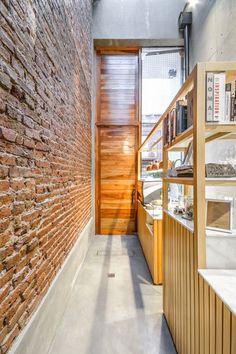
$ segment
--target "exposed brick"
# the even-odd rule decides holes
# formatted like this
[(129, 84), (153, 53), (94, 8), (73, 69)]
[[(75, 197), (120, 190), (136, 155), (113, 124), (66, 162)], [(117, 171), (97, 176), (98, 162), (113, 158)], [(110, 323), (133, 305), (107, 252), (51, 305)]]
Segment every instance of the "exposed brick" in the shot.
[(1, 181), (0, 182), (0, 192), (3, 192), (8, 190), (10, 185), (9, 181), (3, 180)]
[[(0, 354), (5, 353), (39, 304), (80, 233), (90, 218), (91, 202), (91, 134), (90, 129), (91, 113), (91, 0), (82, 0), (69, 4), (59, 1), (0, 0), (0, 151)], [(32, 10), (36, 17), (37, 29), (31, 17)]]
[[(4, 265), (7, 271), (8, 270), (12, 268), (12, 267), (16, 265), (20, 258), (20, 254), (18, 253), (13, 253), (12, 255), (6, 258), (5, 257), (4, 264)], [(13, 251), (13, 246), (12, 249)]]
[(1, 137), (10, 142), (14, 142), (16, 141), (16, 137), (17, 135), (15, 131), (11, 129), (7, 129), (3, 127), (0, 127), (0, 137)]

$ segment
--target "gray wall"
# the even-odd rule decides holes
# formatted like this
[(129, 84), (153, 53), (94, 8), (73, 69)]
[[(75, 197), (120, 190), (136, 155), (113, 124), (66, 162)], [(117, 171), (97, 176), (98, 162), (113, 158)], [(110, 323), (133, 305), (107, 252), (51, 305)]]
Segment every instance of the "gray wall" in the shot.
[(97, 0), (94, 5), (93, 24), (93, 37), (96, 39), (170, 39), (179, 38), (177, 22), (179, 13), (183, 8), (185, 0)]
[(236, 60), (236, 26), (235, 28), (236, 20), (236, 0), (198, 0), (195, 6), (191, 9), (193, 13), (193, 21), (191, 37), (191, 67), (193, 68), (197, 61), (215, 61)]

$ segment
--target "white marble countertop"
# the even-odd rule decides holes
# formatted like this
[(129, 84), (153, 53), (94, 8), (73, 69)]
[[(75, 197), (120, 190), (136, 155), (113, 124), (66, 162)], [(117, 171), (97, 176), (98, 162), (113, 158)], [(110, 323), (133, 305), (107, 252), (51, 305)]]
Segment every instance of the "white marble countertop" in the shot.
[(236, 269), (229, 270), (223, 269), (200, 269), (198, 270), (201, 275), (207, 282), (212, 288), (220, 299), (224, 302), (236, 317)]
[[(164, 209), (164, 212), (171, 216), (173, 218), (181, 224), (191, 232), (193, 233), (194, 231), (194, 225), (193, 221), (185, 219), (180, 215), (174, 213), (173, 211)], [(206, 236), (209, 237), (222, 237), (226, 238), (227, 237), (229, 238), (236, 237), (236, 230), (233, 230), (232, 233), (223, 232), (223, 231), (212, 230), (206, 229)]]

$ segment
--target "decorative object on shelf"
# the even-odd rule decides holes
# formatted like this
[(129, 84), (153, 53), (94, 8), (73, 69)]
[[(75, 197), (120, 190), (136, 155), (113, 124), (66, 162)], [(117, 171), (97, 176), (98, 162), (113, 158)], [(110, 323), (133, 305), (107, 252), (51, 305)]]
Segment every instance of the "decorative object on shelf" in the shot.
[(152, 165), (152, 170), (158, 170), (159, 168), (159, 164), (160, 162), (156, 160), (156, 162), (155, 160), (153, 164)]
[(186, 208), (177, 206), (175, 207), (173, 212), (175, 213), (173, 214), (179, 215), (183, 215), (185, 213), (185, 209)]
[(193, 142), (192, 140), (189, 144), (183, 160), (183, 165), (192, 165), (193, 163)]
[(206, 199), (206, 228), (208, 229), (222, 231), (231, 233), (232, 231), (233, 219), (233, 199)]
[(188, 196), (185, 200), (185, 213), (181, 216), (185, 219), (189, 220), (193, 220), (194, 213), (193, 198), (189, 197)]
[(193, 166), (191, 165), (183, 165), (169, 170), (168, 175), (168, 177), (193, 177)]
[(209, 163), (207, 164), (206, 165), (206, 177), (211, 178), (220, 178), (224, 177), (225, 178), (236, 177), (236, 171), (234, 167), (230, 164), (221, 164), (213, 163)]

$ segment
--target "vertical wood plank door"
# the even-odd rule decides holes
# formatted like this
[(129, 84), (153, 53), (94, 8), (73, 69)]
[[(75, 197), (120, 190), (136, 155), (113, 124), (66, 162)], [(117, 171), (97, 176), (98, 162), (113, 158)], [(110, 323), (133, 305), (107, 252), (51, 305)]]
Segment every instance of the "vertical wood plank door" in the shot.
[(98, 58), (98, 80), (97, 93), (98, 97), (97, 108), (97, 124), (96, 161), (96, 233), (107, 235), (128, 235), (136, 232), (136, 214), (137, 202), (136, 198), (137, 176), (138, 123), (138, 54), (132, 54), (100, 54)]

